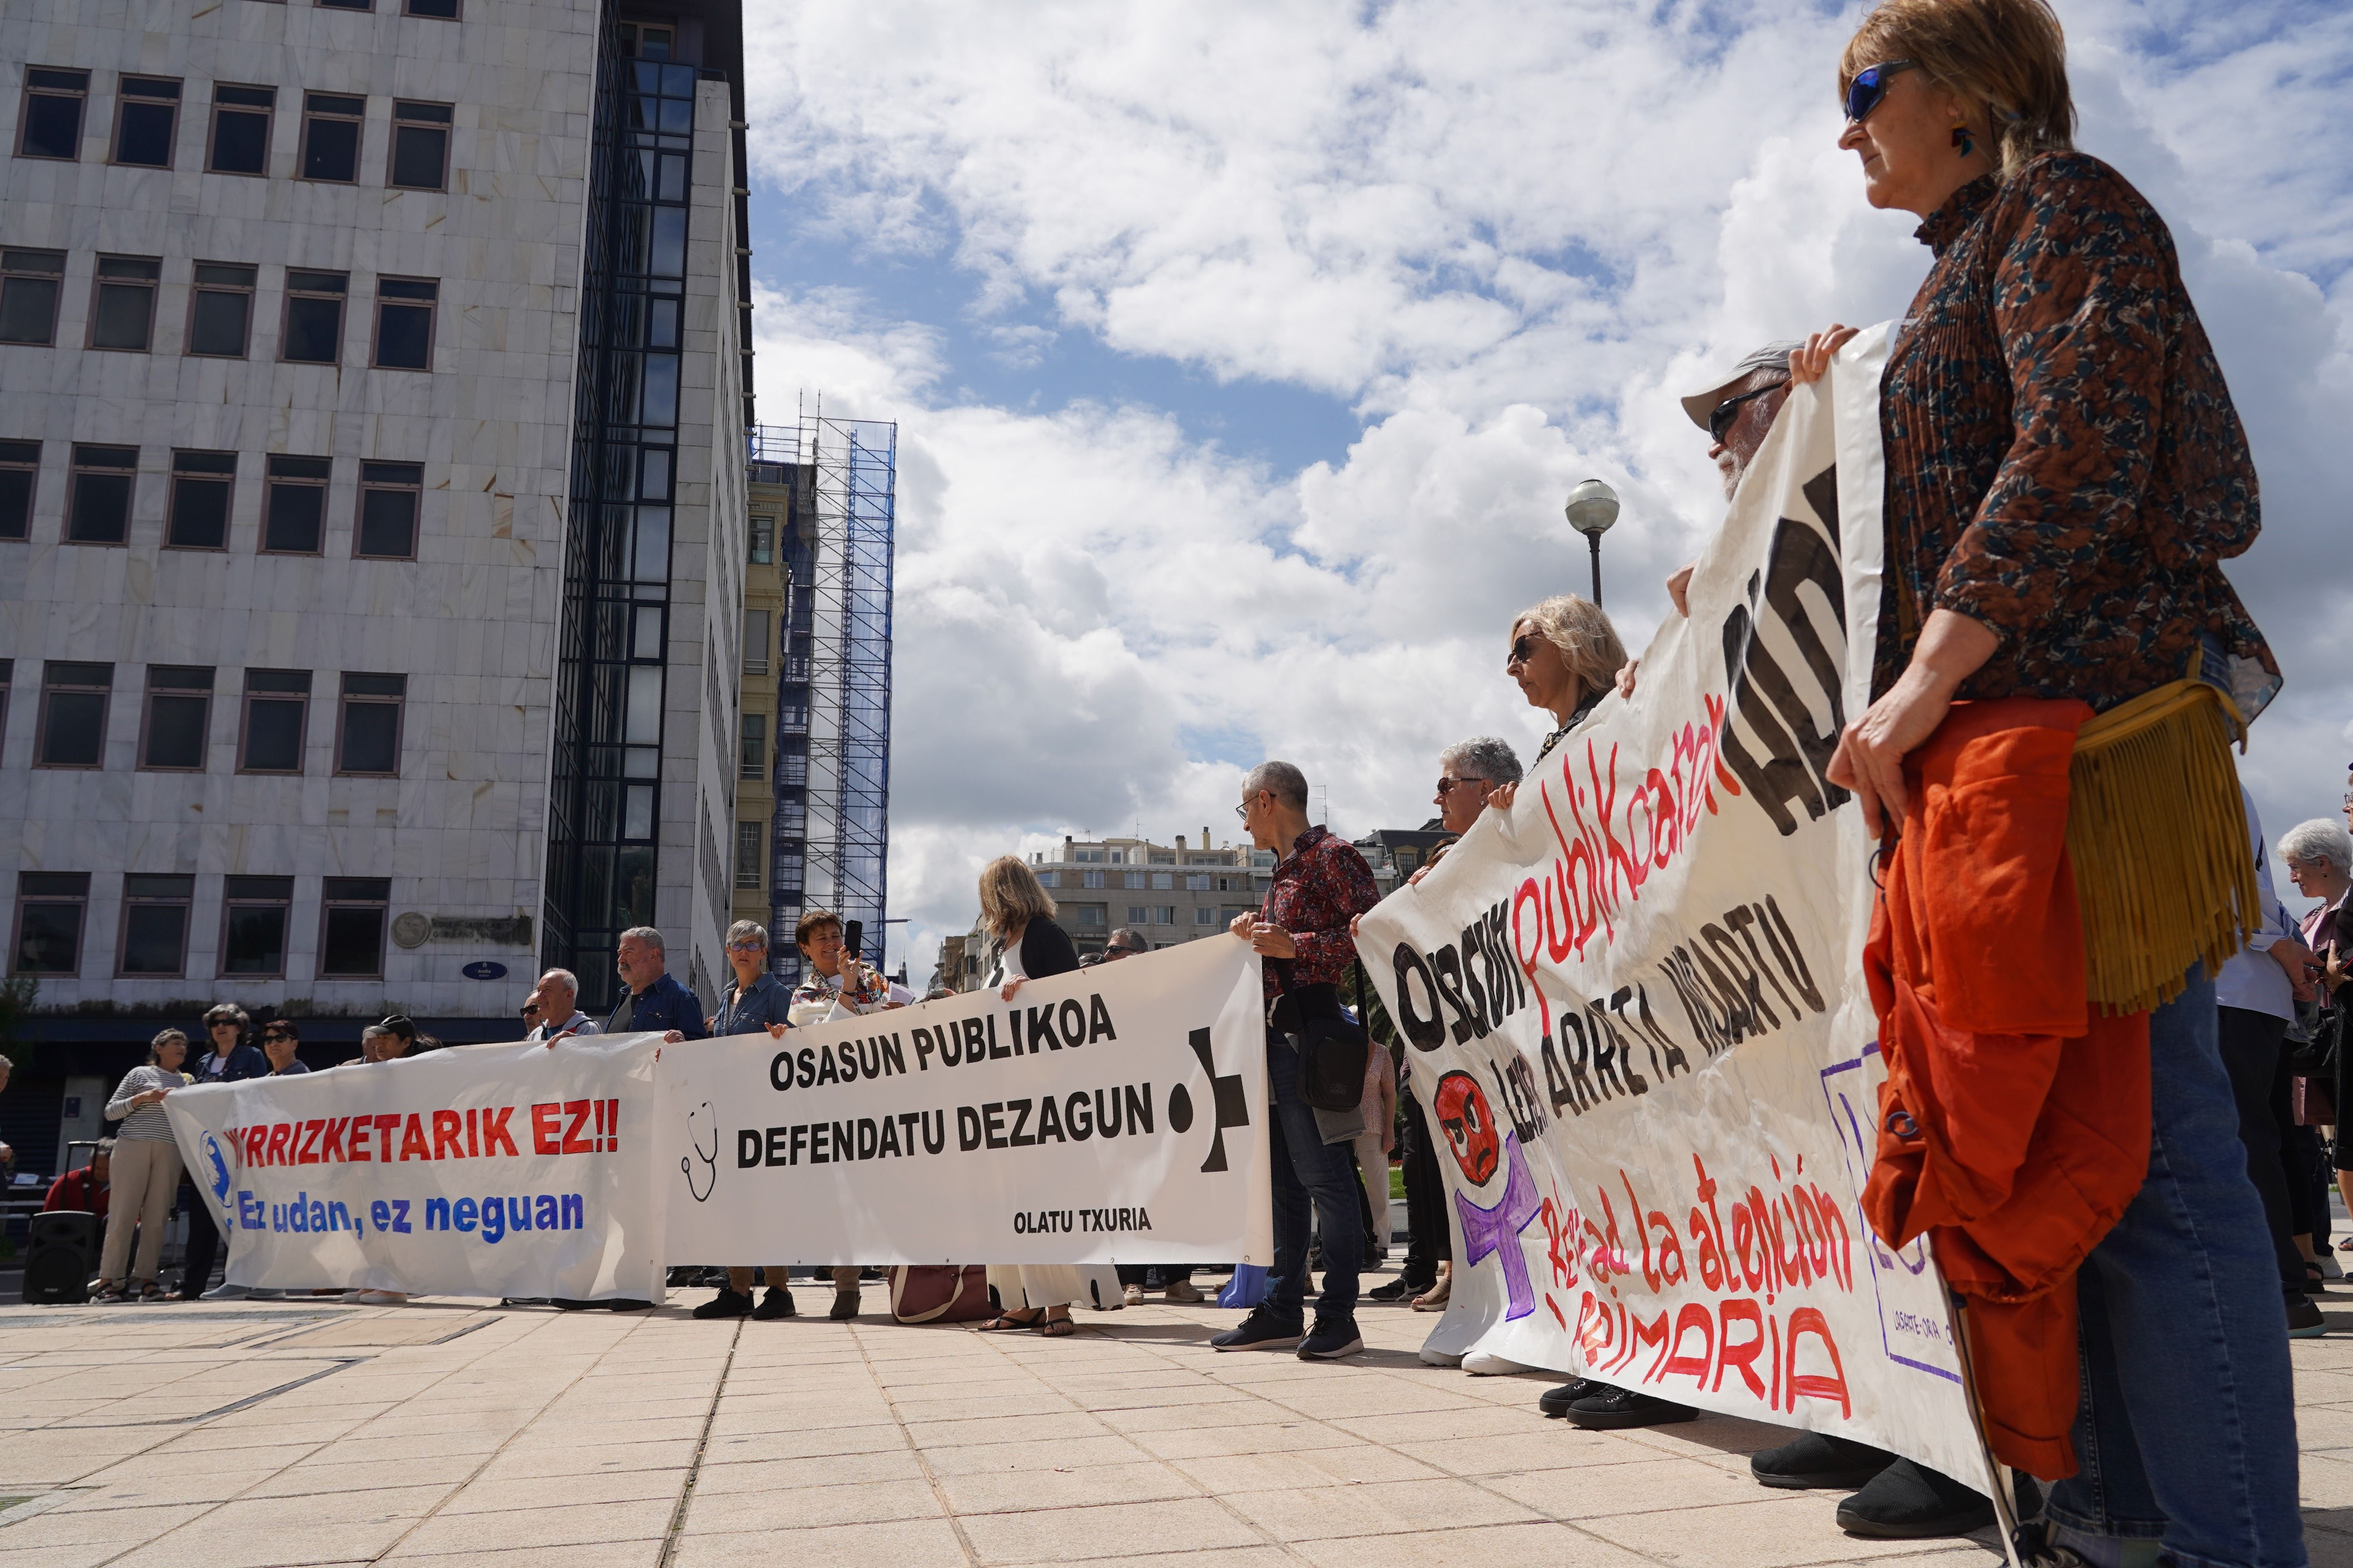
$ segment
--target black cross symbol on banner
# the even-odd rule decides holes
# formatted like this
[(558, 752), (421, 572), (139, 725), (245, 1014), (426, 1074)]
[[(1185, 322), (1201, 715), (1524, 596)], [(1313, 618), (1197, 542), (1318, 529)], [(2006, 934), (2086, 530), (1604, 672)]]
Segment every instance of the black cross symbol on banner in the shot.
[(1249, 1120), (1242, 1079), (1240, 1075), (1219, 1075), (1215, 1068), (1209, 1028), (1205, 1027), (1190, 1030), (1188, 1041), (1212, 1084), (1215, 1117), (1212, 1148), (1200, 1170), (1203, 1173), (1220, 1173), (1229, 1169), (1223, 1137), (1226, 1129), (1248, 1127)]

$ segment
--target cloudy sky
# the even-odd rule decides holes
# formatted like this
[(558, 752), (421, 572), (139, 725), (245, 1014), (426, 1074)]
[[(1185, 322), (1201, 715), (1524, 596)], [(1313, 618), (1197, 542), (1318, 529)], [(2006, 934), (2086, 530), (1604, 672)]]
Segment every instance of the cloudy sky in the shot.
[[(943, 932), (969, 924), (979, 864), (1074, 833), (1229, 834), (1241, 770), (1270, 753), (1302, 763), (1343, 833), (1421, 823), (1442, 744), (1488, 731), (1529, 751), (1547, 726), (1499, 672), (1511, 614), (1543, 594), (1587, 588), (1585, 548), (1560, 515), (1568, 487), (1599, 475), (1626, 503), (1605, 547), (1605, 597), (1630, 646), (1642, 647), (1666, 607), (1661, 579), (1721, 517), (1721, 492), (1674, 396), (1757, 342), (1898, 314), (1927, 265), (1908, 215), (1873, 212), (1837, 137), (1833, 63), (1862, 7), (1448, 0), (946, 5), (885, 0), (751, 0), (748, 43), (761, 417), (789, 423), (804, 393), (833, 414), (900, 422), (892, 900), (919, 984)], [(2345, 132), (2353, 14), (2339, 4), (2062, 1), (2084, 147), (2117, 165), (2165, 214), (2251, 435), (2264, 489), (2264, 535), (2231, 570), (2289, 678), (2242, 766), (2271, 830), (2337, 809), (2353, 745), (2353, 531), (2341, 458), (2353, 436), (2353, 150)]]

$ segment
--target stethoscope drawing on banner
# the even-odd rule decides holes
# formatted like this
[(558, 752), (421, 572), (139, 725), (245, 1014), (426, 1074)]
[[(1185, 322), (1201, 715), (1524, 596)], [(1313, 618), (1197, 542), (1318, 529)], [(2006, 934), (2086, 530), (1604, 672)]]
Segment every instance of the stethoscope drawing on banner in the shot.
[[(716, 1162), (720, 1141), (714, 1114), (711, 1114), (712, 1146), (706, 1153), (691, 1134), (693, 1117), (690, 1118), (691, 1156), (681, 1156), (681, 1168), (687, 1180), (691, 1194), (698, 1203), (706, 1201), (715, 1187)], [(693, 1165), (698, 1157), (707, 1169), (706, 1181), (698, 1188)], [(702, 1107), (703, 1113), (710, 1114), (713, 1110), (710, 1102), (704, 1101)]]

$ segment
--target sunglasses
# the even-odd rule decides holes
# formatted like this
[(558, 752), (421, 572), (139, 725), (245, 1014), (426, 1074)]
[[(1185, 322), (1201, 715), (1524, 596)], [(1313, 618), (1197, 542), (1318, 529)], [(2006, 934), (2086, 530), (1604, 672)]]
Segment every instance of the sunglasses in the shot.
[(1507, 664), (1526, 664), (1535, 647), (1533, 634), (1524, 634), (1514, 640), (1510, 646)]
[(1866, 119), (1883, 100), (1892, 79), (1905, 70), (1917, 68), (1916, 60), (1898, 59), (1870, 66), (1858, 72), (1849, 82), (1844, 98), (1844, 110), (1849, 124), (1858, 123)]
[(264, 1040), (294, 1039), (298, 1037), (290, 1031), (273, 1029), (266, 1029), (261, 1036)]
[(1484, 784), (1489, 781), (1473, 777), (1457, 777), (1448, 776), (1440, 778), (1437, 784), (1436, 793), (1442, 795), (1460, 785), (1478, 784)]
[(1787, 382), (1778, 381), (1724, 399), (1710, 412), (1707, 428), (1715, 444), (1723, 444), (1730, 429), (1737, 420), (1739, 406), (1752, 400), (1782, 389)]

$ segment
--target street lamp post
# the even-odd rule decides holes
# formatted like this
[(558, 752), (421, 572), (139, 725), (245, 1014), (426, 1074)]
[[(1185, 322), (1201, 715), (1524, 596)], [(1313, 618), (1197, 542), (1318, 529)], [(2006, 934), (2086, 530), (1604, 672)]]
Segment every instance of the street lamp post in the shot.
[(1599, 479), (1589, 479), (1576, 486), (1569, 493), (1564, 510), (1569, 526), (1587, 536), (1591, 551), (1592, 598), (1598, 608), (1601, 603), (1600, 550), (1602, 534), (1611, 527), (1620, 512), (1620, 500), (1613, 489)]

